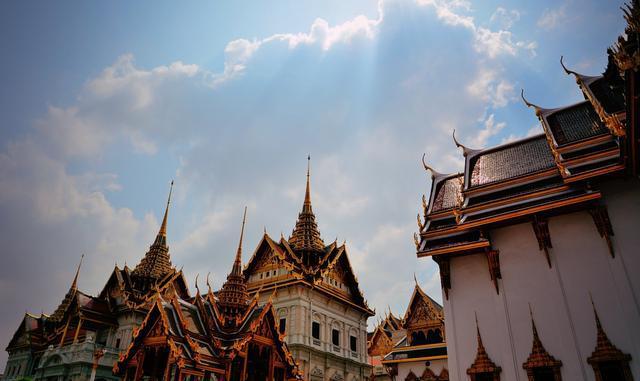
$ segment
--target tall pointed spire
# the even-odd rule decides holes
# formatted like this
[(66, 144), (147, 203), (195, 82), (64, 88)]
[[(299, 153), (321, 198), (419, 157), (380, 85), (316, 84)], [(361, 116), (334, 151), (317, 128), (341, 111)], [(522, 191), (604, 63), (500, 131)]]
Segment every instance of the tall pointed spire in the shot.
[(247, 207), (245, 205), (244, 211), (241, 230), (240, 235), (237, 251), (232, 270), (232, 275), (242, 275), (242, 246), (244, 230), (245, 226), (246, 218)]
[(82, 263), (84, 256), (84, 254), (82, 254), (73, 280), (71, 287), (71, 289), (76, 290), (77, 290), (77, 283), (79, 275), (79, 272), (81, 268)]
[[(168, 214), (174, 181), (171, 181), (170, 189), (163, 219), (157, 235), (153, 243), (144, 257), (134, 269), (133, 274), (141, 278), (156, 279), (160, 279), (165, 275), (172, 271), (172, 266), (169, 253), (169, 248), (166, 243), (167, 241), (167, 226)], [(144, 281), (139, 284), (143, 289), (149, 287), (148, 282)]]
[(156, 238), (156, 243), (158, 243), (160, 239), (161, 240), (166, 244), (167, 229), (167, 222), (169, 209), (174, 181), (172, 180), (170, 185), (170, 189), (164, 214), (162, 223)]
[(78, 290), (77, 284), (78, 280), (79, 274), (84, 256), (84, 254), (82, 254), (78, 265), (76, 271), (74, 278), (69, 289), (66, 294), (64, 298), (56, 309), (51, 315), (51, 319), (55, 321), (59, 321), (63, 318), (64, 314), (71, 303), (76, 294)]
[(305, 196), (302, 209), (299, 215), (295, 226), (289, 239), (289, 243), (295, 250), (311, 252), (323, 252), (325, 245), (320, 235), (312, 208), (310, 192), (310, 156), (309, 154), (307, 172)]
[(308, 155), (308, 164), (307, 169), (306, 186), (305, 197), (303, 205), (303, 212), (308, 212), (312, 213), (311, 205), (310, 188), (310, 155)]
[(218, 294), (219, 300), (219, 304), (225, 317), (225, 325), (233, 325), (237, 318), (243, 314), (249, 301), (249, 295), (247, 292), (247, 287), (244, 276), (242, 273), (242, 243), (246, 218), (246, 212), (247, 208), (245, 206), (242, 225), (238, 247), (231, 272), (228, 275), (226, 280)]

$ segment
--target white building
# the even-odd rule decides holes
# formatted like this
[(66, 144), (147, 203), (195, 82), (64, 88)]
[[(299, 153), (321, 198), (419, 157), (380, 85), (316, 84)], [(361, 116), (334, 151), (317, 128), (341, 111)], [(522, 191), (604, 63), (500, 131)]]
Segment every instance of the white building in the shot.
[(366, 337), (367, 319), (374, 314), (365, 301), (349, 261), (345, 245), (338, 245), (336, 241), (326, 246), (320, 235), (311, 206), (309, 183), (309, 173), (307, 173), (307, 185), (303, 207), (291, 236), (288, 240), (283, 237), (276, 243), (266, 232), (244, 270), (249, 293), (258, 293), (263, 303), (271, 298), (279, 319), (280, 329), (285, 335), (285, 339), (305, 378), (310, 381), (329, 380), (361, 381), (370, 379), (371, 369), (367, 359)]

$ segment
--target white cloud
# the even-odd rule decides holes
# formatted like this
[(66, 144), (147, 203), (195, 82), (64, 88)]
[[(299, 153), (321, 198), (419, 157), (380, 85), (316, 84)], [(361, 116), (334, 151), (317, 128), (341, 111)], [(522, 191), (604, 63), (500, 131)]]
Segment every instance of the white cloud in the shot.
[(508, 10), (502, 7), (498, 7), (491, 17), (489, 22), (498, 24), (501, 28), (506, 29), (510, 29), (516, 22), (520, 20), (520, 12), (514, 9)]
[(443, 21), (448, 25), (455, 26), (462, 26), (473, 32), (475, 42), (474, 47), (477, 52), (484, 54), (490, 58), (494, 59), (501, 55), (509, 55), (514, 56), (522, 49), (529, 52), (531, 56), (535, 56), (535, 50), (537, 46), (536, 42), (514, 41), (512, 33), (509, 29), (519, 18), (519, 12), (515, 11), (508, 12), (503, 8), (498, 8), (491, 18), (493, 22), (500, 18), (507, 25), (496, 31), (477, 25), (473, 17), (461, 14), (460, 11), (465, 11), (467, 12), (471, 10), (470, 3), (460, 0), (417, 0), (418, 4), (422, 5), (431, 6), (435, 9), (437, 17)]
[(526, 131), (527, 132), (523, 135), (510, 134), (502, 139), (501, 144), (505, 144), (511, 142), (522, 139), (539, 134), (543, 132), (543, 130), (540, 124), (536, 124)]
[(499, 73), (495, 70), (484, 68), (479, 71), (474, 80), (467, 88), (467, 92), (471, 95), (488, 103), (495, 108), (505, 107), (508, 103), (514, 99), (514, 84), (503, 78), (499, 78)]
[(540, 17), (537, 22), (538, 27), (548, 30), (554, 29), (562, 23), (566, 21), (567, 17), (566, 12), (567, 5), (564, 4), (557, 8), (549, 8), (545, 9)]
[(470, 141), (469, 146), (475, 148), (479, 148), (486, 147), (489, 139), (499, 133), (506, 126), (506, 122), (495, 122), (495, 114), (490, 114), (483, 122), (483, 127)]

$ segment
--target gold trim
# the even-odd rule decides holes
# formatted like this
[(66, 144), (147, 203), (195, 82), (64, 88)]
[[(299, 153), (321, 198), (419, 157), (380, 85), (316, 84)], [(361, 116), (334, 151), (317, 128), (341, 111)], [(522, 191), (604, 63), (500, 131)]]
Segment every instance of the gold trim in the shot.
[(425, 239), (437, 238), (443, 235), (463, 231), (496, 222), (499, 222), (517, 217), (524, 216), (548, 210), (565, 206), (577, 204), (588, 201), (600, 199), (602, 196), (600, 191), (594, 191), (594, 192), (584, 195), (563, 200), (548, 204), (533, 207), (502, 215), (496, 216), (458, 225), (448, 230), (445, 230), (422, 234)]
[(448, 355), (439, 355), (435, 356), (431, 356), (416, 358), (409, 359), (389, 360), (382, 360), (381, 363), (383, 364), (404, 363), (409, 362), (424, 361), (433, 360), (448, 359)]
[(439, 255), (462, 250), (470, 250), (478, 248), (482, 248), (491, 246), (490, 241), (483, 241), (481, 242), (476, 242), (474, 243), (455, 246), (429, 251), (428, 250), (424, 251), (418, 252), (418, 257), (423, 257)]

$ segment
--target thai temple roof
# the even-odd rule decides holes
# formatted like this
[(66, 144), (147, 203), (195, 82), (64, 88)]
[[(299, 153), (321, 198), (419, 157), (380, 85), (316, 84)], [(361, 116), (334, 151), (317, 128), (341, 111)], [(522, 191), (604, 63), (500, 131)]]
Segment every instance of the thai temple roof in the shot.
[[(613, 48), (608, 50), (608, 63), (602, 75), (588, 76), (569, 70), (561, 58), (561, 67), (569, 75), (573, 76), (585, 100), (574, 104), (552, 108), (543, 108), (526, 99), (523, 90), (522, 97), (526, 106), (532, 108), (542, 127), (543, 133), (486, 149), (473, 149), (465, 146), (453, 135), (454, 144), (461, 149), (465, 162), (464, 173), (446, 175), (437, 172), (423, 160), (424, 168), (431, 173), (431, 187), (429, 199), (423, 197), (423, 217), (418, 216), (418, 234), (414, 237), (418, 256), (433, 256), (437, 261), (445, 255), (457, 255), (491, 250), (491, 239), (487, 233), (489, 228), (530, 221), (538, 221), (556, 213), (594, 207), (602, 196), (598, 187), (599, 179), (631, 175), (636, 177), (640, 171), (640, 150), (638, 125), (627, 120), (626, 76), (633, 76), (640, 63), (637, 39), (640, 35), (637, 29), (640, 12), (634, 1), (634, 6), (624, 11), (629, 26)], [(536, 232), (538, 239), (544, 239), (543, 234)]]

